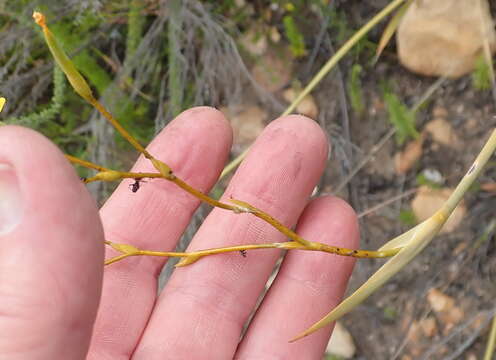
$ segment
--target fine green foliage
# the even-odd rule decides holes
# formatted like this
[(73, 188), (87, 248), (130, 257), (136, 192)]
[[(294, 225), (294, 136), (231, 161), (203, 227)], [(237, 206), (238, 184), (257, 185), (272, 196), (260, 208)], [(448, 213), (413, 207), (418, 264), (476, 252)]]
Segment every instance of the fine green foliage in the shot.
[(405, 210), (401, 210), (399, 216), (399, 221), (405, 225), (410, 226), (412, 226), (418, 224), (418, 221), (415, 215), (411, 209), (403, 209)]
[(351, 69), (351, 70), (347, 85), (349, 97), (350, 97), (350, 101), (352, 108), (358, 115), (362, 115), (365, 109), (365, 106), (363, 100), (362, 84), (361, 82), (360, 75), (362, 71), (362, 66), (358, 64), (354, 64)]
[(35, 128), (39, 128), (43, 126), (47, 126), (48, 123), (53, 121), (57, 115), (59, 115), (65, 100), (67, 86), (65, 77), (62, 71), (56, 66), (53, 73), (53, 83), (54, 88), (51, 102), (49, 106), (41, 110), (21, 117), (15, 118), (13, 117), (6, 120), (7, 124), (23, 125)]
[(384, 98), (387, 108), (390, 122), (396, 129), (396, 140), (399, 146), (403, 144), (410, 138), (416, 139), (420, 136), (415, 127), (415, 113), (402, 103), (396, 95), (387, 91), (384, 94)]
[(491, 89), (491, 72), (489, 67), (483, 55), (482, 55), (477, 58), (475, 65), (475, 68), (472, 74), (472, 81), (473, 87), (477, 90), (483, 91)]
[(287, 15), (283, 17), (283, 22), (285, 33), (290, 44), (290, 49), (292, 53), (295, 57), (300, 57), (305, 56), (307, 52), (305, 47), (305, 43), (303, 35), (299, 30), (296, 24), (292, 15)]
[(126, 44), (126, 58), (132, 57), (135, 53), (141, 40), (144, 27), (145, 23), (145, 17), (141, 13), (143, 6), (143, 2), (140, 0), (130, 0), (130, 6), (128, 14), (128, 22)]
[[(332, 34), (337, 44), (342, 44), (355, 34), (356, 30), (350, 26), (348, 19), (348, 15), (342, 11), (337, 11), (334, 7), (324, 6), (321, 11), (329, 17), (329, 30)], [(349, 54), (353, 59), (357, 59), (362, 55), (363, 55), (370, 59), (375, 52), (377, 46), (367, 38), (366, 34), (357, 41), (354, 47), (350, 49)]]
[(170, 20), (168, 26), (168, 30), (169, 50), (168, 54), (169, 58), (169, 76), (168, 80), (170, 99), (170, 104), (172, 115), (175, 116), (181, 112), (183, 103), (183, 89), (181, 75), (180, 49), (179, 36), (178, 32), (180, 31), (182, 26), (180, 13), (181, 5), (180, 0), (173, 0), (169, 2), (170, 12)]

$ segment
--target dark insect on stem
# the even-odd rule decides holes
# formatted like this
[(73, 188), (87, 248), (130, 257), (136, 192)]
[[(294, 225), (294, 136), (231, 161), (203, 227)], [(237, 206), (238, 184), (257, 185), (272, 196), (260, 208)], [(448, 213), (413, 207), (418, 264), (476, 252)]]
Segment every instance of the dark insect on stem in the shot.
[(244, 257), (246, 258), (247, 256), (247, 251), (245, 250), (240, 250), (240, 254)]
[(140, 183), (145, 181), (141, 180), (143, 179), (136, 179), (134, 183), (130, 184), (129, 185), (129, 189), (134, 193), (136, 193), (140, 188)]
[(86, 182), (87, 178), (86, 177), (82, 177), (79, 179), (83, 182)]

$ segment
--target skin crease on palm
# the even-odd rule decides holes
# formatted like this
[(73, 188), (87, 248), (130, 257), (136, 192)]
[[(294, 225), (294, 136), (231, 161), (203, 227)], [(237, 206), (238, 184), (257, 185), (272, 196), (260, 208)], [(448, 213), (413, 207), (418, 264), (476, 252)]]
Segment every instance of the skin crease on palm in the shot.
[[(157, 296), (157, 277), (166, 259), (140, 256), (126, 259), (104, 268), (103, 260), (116, 254), (114, 250), (104, 247), (103, 240), (132, 244), (144, 249), (172, 251), (200, 202), (172, 184), (163, 180), (146, 180), (135, 194), (129, 188), (131, 180), (123, 181), (100, 211), (71, 166), (56, 147), (40, 134), (22, 127), (2, 126), (0, 135), (0, 359), (255, 359), (321, 359), (331, 332), (330, 326), (292, 344), (287, 341), (324, 315), (342, 299), (355, 259), (323, 253), (292, 250), (286, 254), (281, 269), (241, 340), (243, 329), (280, 254), (276, 249), (247, 251), (245, 258), (238, 252), (208, 256), (191, 265), (177, 269), (161, 293)], [(326, 165), (329, 146), (324, 133), (315, 122), (302, 116), (292, 115), (272, 121), (257, 140), (225, 191), (224, 199), (234, 198), (245, 201), (269, 213), (308, 239), (342, 247), (357, 248), (359, 235), (355, 212), (343, 201), (331, 196), (310, 200), (310, 196)], [(231, 126), (219, 111), (207, 107), (198, 107), (183, 112), (162, 131), (147, 148), (152, 154), (169, 165), (177, 175), (198, 189), (207, 192), (213, 187), (228, 157), (232, 141)], [(236, 214), (215, 208), (204, 222), (189, 246), (189, 250), (244, 244), (284, 241), (284, 236), (251, 214)], [(150, 163), (140, 157), (133, 171), (154, 171)]]

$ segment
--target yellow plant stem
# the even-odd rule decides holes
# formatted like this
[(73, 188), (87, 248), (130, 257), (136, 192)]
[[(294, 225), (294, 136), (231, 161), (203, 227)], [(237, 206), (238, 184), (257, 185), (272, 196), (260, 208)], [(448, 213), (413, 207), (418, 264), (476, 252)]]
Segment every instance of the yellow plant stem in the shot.
[(79, 165), (87, 168), (96, 170), (101, 172), (105, 171), (109, 171), (110, 169), (104, 167), (85, 160), (83, 160), (73, 156), (65, 154), (65, 156), (71, 163)]
[[(105, 243), (113, 248), (117, 251), (121, 252), (122, 254), (104, 261), (106, 266), (128, 257), (133, 256), (179, 257), (184, 258), (175, 266), (178, 267), (189, 265), (206, 256), (230, 252), (273, 248), (287, 250), (296, 250), (319, 251), (340, 255), (354, 257), (371, 257), (369, 253), (377, 253), (363, 250), (355, 250), (342, 248), (338, 248), (322, 243), (312, 242), (311, 249), (295, 241), (260, 244), (253, 244), (207, 249), (189, 252), (170, 252), (142, 250), (131, 245), (114, 243), (106, 240)], [(397, 253), (400, 249), (380, 251), (382, 257), (387, 257), (392, 256)]]
[[(73, 163), (92, 169), (100, 171), (94, 176), (84, 180), (85, 184), (96, 181), (115, 181), (127, 178), (138, 180), (146, 178), (156, 178), (168, 180), (198, 199), (212, 206), (231, 211), (238, 214), (245, 213), (251, 214), (263, 220), (293, 241), (285, 244), (298, 244), (298, 246), (290, 245), (283, 245), (277, 248), (322, 251), (339, 255), (361, 258), (382, 258), (394, 256), (400, 249), (374, 251), (355, 249), (350, 249), (332, 246), (316, 242), (308, 241), (267, 213), (243, 201), (235, 199), (229, 199), (230, 204), (219, 201), (210, 197), (199, 190), (193, 187), (175, 175), (174, 175), (170, 167), (166, 176), (161, 173), (135, 172), (123, 172), (106, 168), (90, 162), (66, 154), (66, 158)], [(205, 253), (197, 258), (228, 251), (249, 250), (258, 245), (243, 245), (241, 249), (225, 248), (220, 248), (212, 252)], [(144, 250), (136, 250), (133, 255), (121, 256), (117, 259), (111, 259), (111, 263), (121, 260), (129, 256), (144, 255), (152, 255), (156, 251), (151, 253)], [(194, 258), (189, 254), (187, 255), (159, 255), (162, 256), (188, 256), (190, 259)], [(271, 246), (262, 245), (258, 248), (266, 248)], [(166, 253), (169, 254), (187, 254), (185, 253)], [(130, 245), (120, 245), (123, 246), (132, 246)]]
[[(50, 31), (46, 24), (45, 16), (36, 11), (33, 16), (37, 24), (41, 27), (50, 50), (56, 61), (69, 80), (75, 91), (103, 115), (111, 124), (131, 145), (148, 159), (159, 172), (159, 174), (122, 172), (106, 168), (71, 156), (66, 156), (71, 162), (99, 171), (95, 176), (85, 180), (86, 183), (97, 181), (114, 181), (126, 178), (142, 179), (147, 178), (162, 178), (172, 182), (200, 200), (213, 206), (239, 213), (250, 213), (268, 223), (285, 235), (310, 250), (325, 251), (322, 244), (318, 244), (304, 239), (268, 214), (240, 200), (231, 200), (232, 204), (227, 204), (214, 199), (191, 186), (176, 176), (168, 165), (152, 156), (113, 116), (94, 96), (88, 84), (58, 43), (55, 37)], [(345, 249), (332, 247), (332, 252), (346, 256), (369, 257), (378, 257), (393, 256), (384, 251), (379, 252)], [(337, 62), (353, 44), (353, 39), (359, 39), (364, 30), (360, 30), (348, 43), (348, 47), (344, 47), (338, 52), (339, 56), (333, 61)], [(333, 66), (332, 62), (324, 67), (316, 78), (322, 77)], [(309, 92), (320, 80), (313, 80), (303, 92)], [(292, 112), (296, 102), (287, 109), (286, 113)], [(301, 99), (305, 96), (300, 94)]]
[(446, 221), (482, 170), (496, 149), (496, 130), (495, 128), (486, 143), (470, 168), (448, 199), (436, 213), (426, 220), (382, 246), (379, 250), (388, 250), (401, 248), (399, 252), (389, 260), (373, 274), (355, 292), (345, 299), (337, 306), (321, 319), (289, 341), (293, 342), (307, 336), (337, 320), (360, 304), (398, 272), (419, 254), (433, 239), (438, 233)]
[(493, 319), (490, 333), (484, 356), (484, 360), (489, 360), (493, 359), (494, 352), (496, 343), (496, 315), (493, 315)]
[[(280, 116), (284, 116), (290, 114), (297, 106), (322, 80), (359, 40), (364, 36), (376, 25), (392, 12), (406, 0), (394, 0), (354, 34), (326, 63), (288, 107)], [(220, 177), (222, 179), (237, 167), (245, 158), (250, 148), (248, 148), (225, 167)]]

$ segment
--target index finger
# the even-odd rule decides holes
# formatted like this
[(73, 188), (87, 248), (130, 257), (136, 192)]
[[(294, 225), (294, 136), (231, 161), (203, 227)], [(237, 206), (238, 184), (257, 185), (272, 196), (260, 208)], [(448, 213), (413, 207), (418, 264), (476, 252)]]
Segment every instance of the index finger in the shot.
[[(155, 302), (157, 290), (157, 276), (166, 259), (140, 256), (126, 259), (105, 268), (101, 303), (95, 326), (88, 359), (110, 359), (129, 358), (136, 345), (147, 322)], [(199, 201), (173, 184), (164, 180), (155, 179), (143, 184), (135, 194), (128, 188), (130, 181), (123, 181), (101, 210), (101, 215), (106, 240), (120, 243), (131, 244), (144, 249), (171, 251), (187, 226), (193, 213), (199, 205)], [(149, 146), (148, 150), (157, 158), (168, 164), (178, 176), (196, 188), (206, 192), (214, 185), (227, 158), (231, 144), (232, 136), (230, 126), (220, 112), (212, 108), (200, 107), (183, 112), (162, 131)], [(132, 171), (155, 172), (154, 167), (141, 156)], [(107, 249), (107, 258), (117, 254), (111, 249)]]

